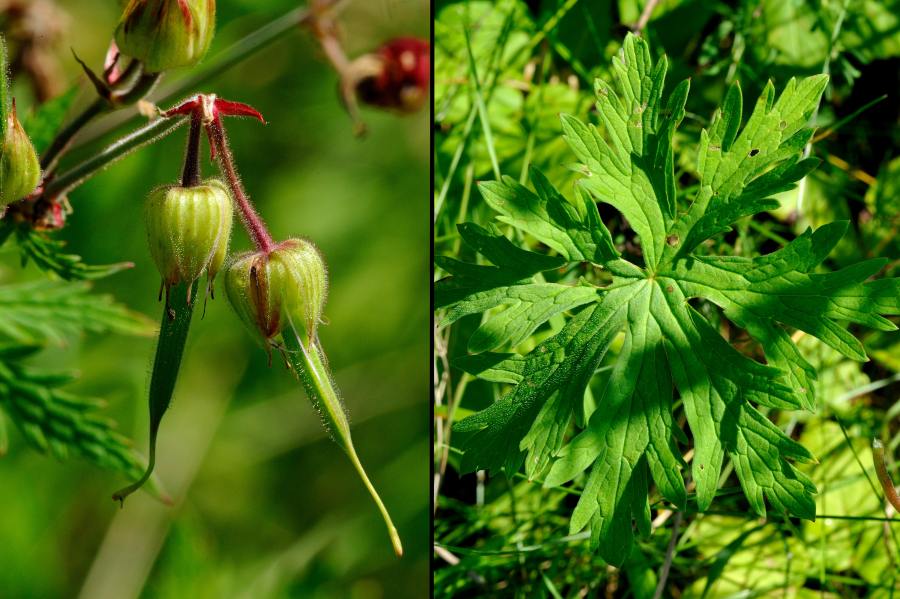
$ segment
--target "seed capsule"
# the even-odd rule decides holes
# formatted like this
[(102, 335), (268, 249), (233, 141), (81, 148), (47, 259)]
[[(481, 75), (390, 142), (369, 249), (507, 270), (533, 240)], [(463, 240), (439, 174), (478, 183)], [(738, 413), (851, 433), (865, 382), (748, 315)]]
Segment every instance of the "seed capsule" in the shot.
[(20, 123), (16, 115), (15, 103), (8, 115), (5, 130), (5, 134), (0, 142), (0, 208), (25, 197), (33, 191), (39, 183), (41, 174), (40, 165), (32, 143)]
[(115, 33), (115, 40), (121, 52), (143, 62), (146, 71), (155, 73), (178, 67), (195, 65), (206, 53), (214, 36), (216, 5), (215, 0), (130, 0)]
[(327, 292), (327, 277), (325, 264), (317, 248), (307, 240), (293, 239), (278, 244), (272, 252), (257, 251), (240, 256), (226, 269), (225, 286), (230, 301), (240, 318), (256, 337), (268, 343), (280, 335), (282, 355), (291, 369), (302, 383), (309, 399), (315, 407), (332, 439), (345, 451), (382, 514), (394, 549), (399, 557), (403, 552), (400, 537), (385, 506), (365, 471), (353, 444), (348, 416), (330, 371), (326, 357), (317, 337), (317, 327), (321, 320)]
[(279, 244), (269, 255), (262, 252), (252, 252), (238, 257), (228, 268), (225, 275), (225, 287), (230, 302), (240, 318), (255, 336), (261, 336), (264, 341), (271, 340), (292, 324), (308, 340), (315, 339), (318, 325), (321, 319), (327, 293), (327, 276), (325, 264), (317, 248), (308, 240), (292, 239)]
[(206, 271), (211, 284), (224, 261), (232, 226), (232, 205), (230, 196), (223, 182), (213, 179), (194, 187), (183, 187), (175, 185), (161, 187), (151, 193), (146, 204), (145, 214), (151, 254), (161, 274), (166, 289), (180, 282), (188, 283), (188, 287)]

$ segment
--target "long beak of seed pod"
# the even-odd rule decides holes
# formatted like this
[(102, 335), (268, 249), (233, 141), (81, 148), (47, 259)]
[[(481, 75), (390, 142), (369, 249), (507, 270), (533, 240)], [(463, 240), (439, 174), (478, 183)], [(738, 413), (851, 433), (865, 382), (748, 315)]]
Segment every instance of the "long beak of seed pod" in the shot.
[(330, 373), (324, 353), (315, 338), (303, 338), (298, 332), (293, 322), (289, 322), (289, 326), (282, 330), (282, 337), (287, 350), (286, 355), (291, 367), (304, 384), (309, 398), (317, 409), (326, 428), (334, 441), (345, 451), (377, 506), (385, 522), (396, 555), (400, 557), (403, 553), (400, 537), (383, 502), (367, 475), (352, 443), (348, 418)]

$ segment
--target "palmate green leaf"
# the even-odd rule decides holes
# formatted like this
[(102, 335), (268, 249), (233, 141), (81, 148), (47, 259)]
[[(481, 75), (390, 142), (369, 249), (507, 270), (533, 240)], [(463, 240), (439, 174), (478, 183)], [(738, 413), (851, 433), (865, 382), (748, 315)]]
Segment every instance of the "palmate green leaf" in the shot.
[[(563, 115), (562, 132), (581, 163), (575, 203), (567, 200), (538, 173), (532, 173), (533, 192), (509, 179), (481, 186), (482, 195), (503, 221), (550, 247), (552, 256), (522, 250), (504, 237), (470, 225), (460, 227), (464, 240), (494, 265), (475, 265), (444, 258), (437, 262), (452, 275), (436, 283), (437, 306), (447, 314), (445, 323), (502, 305), (516, 306), (524, 322), (493, 327), (496, 311), (489, 312), (482, 328), (514, 332), (494, 335), (492, 343), (474, 343), (479, 352), (458, 362), (458, 366), (483, 378), (513, 385), (508, 394), (486, 409), (458, 423), (456, 430), (469, 434), (463, 443), (465, 468), (516, 471), (524, 463), (529, 477), (545, 474), (545, 485), (559, 486), (588, 473), (570, 524), (572, 534), (590, 527), (593, 546), (612, 564), (621, 565), (630, 553), (635, 525), (643, 534), (650, 531), (649, 485), (678, 507), (687, 503), (681, 454), (693, 447), (691, 470), (699, 510), (711, 506), (726, 456), (732, 463), (751, 509), (763, 516), (767, 507), (807, 519), (815, 518), (814, 486), (792, 463), (815, 459), (804, 447), (783, 433), (758, 408), (813, 409), (815, 372), (790, 337), (794, 330), (803, 330), (850, 359), (867, 360), (864, 348), (847, 329), (848, 322), (886, 331), (897, 327), (884, 316), (900, 314), (900, 280), (869, 280), (885, 263), (874, 259), (830, 273), (821, 266), (848, 226), (836, 222), (802, 234), (779, 251), (754, 258), (705, 255), (703, 242), (728, 230), (733, 221), (776, 206), (770, 195), (792, 188), (816, 163), (800, 156), (813, 131), (805, 127), (828, 81), (824, 75), (789, 81), (779, 96), (770, 82), (744, 123), (741, 88), (735, 83), (699, 140), (697, 190), (688, 197), (679, 194), (674, 175), (672, 138), (682, 117), (689, 87), (686, 80), (665, 94), (666, 58), (653, 62), (646, 42), (629, 34), (614, 64), (614, 81), (596, 83), (601, 129)], [(540, 283), (538, 273), (585, 260), (610, 272), (611, 284), (592, 288), (594, 299), (555, 305), (568, 318), (562, 329), (523, 356), (505, 352), (542, 323), (550, 310), (536, 308), (549, 298), (563, 296), (562, 285)], [(574, 412), (581, 410), (585, 389), (611, 344), (621, 333), (624, 339), (589, 422), (572, 440), (565, 440)], [(719, 307), (728, 320), (747, 331), (764, 349), (766, 364), (737, 351), (690, 302), (698, 297)], [(640, 242), (644, 262), (637, 265), (618, 256), (593, 202), (608, 203), (624, 215)], [(693, 443), (674, 422), (675, 399), (680, 399)]]

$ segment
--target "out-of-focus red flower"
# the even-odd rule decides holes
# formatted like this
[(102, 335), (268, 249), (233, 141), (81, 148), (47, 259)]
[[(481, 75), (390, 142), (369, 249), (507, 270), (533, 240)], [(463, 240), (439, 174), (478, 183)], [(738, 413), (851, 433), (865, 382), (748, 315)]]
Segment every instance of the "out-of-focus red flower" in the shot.
[(389, 41), (381, 46), (375, 53), (364, 55), (351, 62), (351, 70), (359, 100), (363, 103), (383, 108), (397, 110), (405, 113), (417, 111), (424, 105), (429, 96), (431, 63), (430, 58), (430, 45), (427, 41), (417, 38), (403, 37)]

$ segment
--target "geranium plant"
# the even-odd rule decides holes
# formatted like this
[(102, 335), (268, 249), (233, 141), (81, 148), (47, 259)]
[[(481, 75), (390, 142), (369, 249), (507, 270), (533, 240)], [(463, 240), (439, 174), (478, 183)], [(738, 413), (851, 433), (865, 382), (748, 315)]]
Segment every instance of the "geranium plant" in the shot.
[[(302, 384), (336, 443), (345, 451), (383, 515), (397, 556), (402, 553), (399, 535), (364, 469), (351, 440), (349, 421), (316, 331), (324, 319), (327, 284), (325, 260), (311, 240), (274, 241), (243, 186), (226, 132), (226, 117), (250, 117), (266, 122), (251, 106), (187, 88), (176, 91), (189, 97), (164, 111), (146, 100), (169, 70), (195, 66), (206, 57), (215, 33), (216, 0), (129, 0), (111, 39), (105, 63), (96, 71), (78, 59), (98, 97), (74, 118), (66, 120), (71, 93), (40, 107), (32, 124), (42, 137), (33, 144), (10, 97), (5, 43), (0, 45), (0, 240), (15, 243), (24, 261), (30, 261), (49, 274), (52, 282), (0, 289), (11, 299), (0, 325), (5, 341), (0, 347), (0, 407), (35, 448), (63, 457), (75, 452), (134, 481), (113, 495), (118, 502), (144, 486), (165, 501), (164, 474), (154, 472), (157, 438), (174, 392), (196, 306), (214, 298), (216, 275), (223, 272), (229, 299), (238, 317), (233, 324), (245, 323), (268, 353), (278, 352)], [(173, 133), (188, 124), (184, 163), (171, 165), (180, 175), (177, 183), (148, 190), (144, 213), (149, 249), (158, 273), (163, 305), (149, 387), (150, 441), (147, 461), (105, 420), (96, 416), (97, 402), (64, 392), (65, 378), (30, 369), (23, 361), (40, 350), (44, 342), (82, 330), (136, 333), (153, 329), (146, 319), (102, 296), (94, 296), (83, 281), (109, 276), (131, 265), (89, 266), (76, 255), (65, 253), (53, 234), (78, 214), (67, 198), (82, 183), (123, 156)], [(238, 44), (220, 62), (221, 68), (273, 41), (288, 28), (302, 27), (315, 33), (324, 54), (338, 67), (339, 87), (358, 131), (363, 130), (356, 102), (405, 113), (421, 107), (428, 95), (428, 43), (404, 38), (368, 55), (351, 61), (344, 56), (336, 25), (339, 9), (334, 1), (322, 0), (292, 12)], [(140, 102), (150, 121), (78, 163), (66, 161), (74, 139), (100, 117)], [(256, 248), (248, 254), (229, 254), (234, 212)], [(219, 167), (218, 177), (205, 177), (201, 171), (204, 138)], [(370, 64), (363, 74), (353, 65), (360, 61)]]

